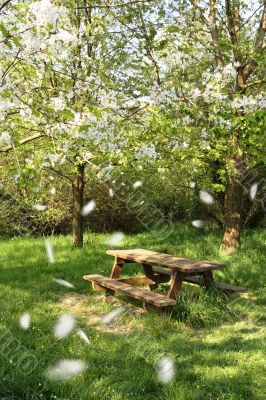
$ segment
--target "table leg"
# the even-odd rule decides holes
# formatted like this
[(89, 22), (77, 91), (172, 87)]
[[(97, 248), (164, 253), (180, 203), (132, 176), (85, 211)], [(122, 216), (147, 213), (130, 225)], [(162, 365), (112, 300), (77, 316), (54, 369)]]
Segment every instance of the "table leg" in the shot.
[(170, 287), (168, 292), (167, 297), (175, 300), (177, 295), (181, 289), (183, 279), (183, 275), (182, 272), (177, 271), (173, 271), (171, 281)]
[[(146, 277), (150, 278), (152, 280), (155, 275), (154, 276), (154, 272), (152, 266), (145, 264), (143, 264), (143, 269)], [(158, 286), (159, 285), (155, 283), (151, 285), (149, 285), (149, 287), (151, 291), (155, 290)]]
[(215, 284), (213, 276), (211, 269), (210, 271), (207, 271), (203, 272), (203, 278), (205, 286), (207, 290), (211, 289), (215, 287)]
[[(120, 276), (123, 269), (123, 265), (125, 262), (124, 260), (118, 257), (115, 257), (114, 263), (112, 269), (110, 276), (110, 278), (115, 279), (119, 279)], [(108, 300), (110, 299), (110, 296), (114, 296), (115, 292), (115, 291), (110, 289), (106, 289), (105, 292), (106, 299)], [(108, 298), (109, 296), (109, 299)]]
[(120, 276), (123, 269), (123, 264), (126, 262), (122, 259), (117, 257), (115, 257), (115, 259), (112, 270), (110, 276), (110, 278), (115, 279), (119, 279)]

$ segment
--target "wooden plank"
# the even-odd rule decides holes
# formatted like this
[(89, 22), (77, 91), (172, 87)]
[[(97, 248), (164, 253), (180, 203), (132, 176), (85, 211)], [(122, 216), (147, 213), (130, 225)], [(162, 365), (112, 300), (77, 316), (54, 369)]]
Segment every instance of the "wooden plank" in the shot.
[(134, 298), (154, 305), (158, 307), (166, 307), (173, 306), (176, 302), (172, 299), (170, 299), (165, 296), (164, 295), (148, 291), (148, 290), (137, 288), (122, 282), (105, 277), (101, 275), (84, 275), (83, 278), (84, 280), (94, 282), (101, 286), (106, 288), (112, 291), (118, 291), (124, 293), (129, 296)]
[(181, 257), (178, 257), (163, 253), (140, 249), (133, 249), (131, 250), (108, 250), (106, 253), (110, 255), (134, 262), (150, 265), (155, 265), (171, 269), (172, 270), (177, 270), (181, 272), (203, 272), (207, 270), (221, 269), (226, 267), (224, 265), (210, 262), (206, 261), (194, 260)]

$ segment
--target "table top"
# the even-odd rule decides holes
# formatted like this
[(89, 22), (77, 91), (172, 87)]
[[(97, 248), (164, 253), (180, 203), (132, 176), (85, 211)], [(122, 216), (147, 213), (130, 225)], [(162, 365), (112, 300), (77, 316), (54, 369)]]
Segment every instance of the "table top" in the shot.
[(126, 260), (133, 262), (159, 266), (165, 268), (182, 272), (202, 272), (210, 270), (221, 269), (227, 267), (224, 265), (211, 262), (207, 261), (196, 260), (180, 257), (175, 256), (163, 253), (141, 249), (131, 249), (129, 250), (108, 250), (106, 254), (110, 255)]

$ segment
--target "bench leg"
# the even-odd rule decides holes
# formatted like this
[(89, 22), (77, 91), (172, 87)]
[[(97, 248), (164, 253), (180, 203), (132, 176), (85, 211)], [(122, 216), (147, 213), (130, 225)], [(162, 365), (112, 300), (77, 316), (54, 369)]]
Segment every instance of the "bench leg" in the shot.
[[(152, 281), (155, 275), (154, 274), (154, 272), (152, 266), (145, 264), (143, 264), (143, 269), (146, 277), (150, 278)], [(151, 291), (155, 290), (158, 286), (159, 285), (155, 283), (150, 285), (149, 286), (149, 287)]]
[(209, 290), (215, 288), (215, 284), (213, 276), (211, 269), (210, 271), (207, 271), (203, 272), (203, 278), (206, 289), (207, 290)]
[(181, 289), (183, 279), (183, 275), (182, 272), (176, 271), (175, 270), (172, 274), (171, 284), (168, 292), (167, 297), (175, 300), (177, 295)]

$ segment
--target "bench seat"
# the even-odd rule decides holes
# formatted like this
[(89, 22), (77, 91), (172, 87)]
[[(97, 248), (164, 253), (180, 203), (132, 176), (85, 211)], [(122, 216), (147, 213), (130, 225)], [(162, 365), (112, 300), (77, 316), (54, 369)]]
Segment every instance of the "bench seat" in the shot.
[(145, 304), (143, 305), (150, 304), (160, 309), (167, 309), (171, 308), (176, 304), (175, 300), (168, 298), (164, 295), (149, 291), (145, 289), (134, 287), (133, 286), (123, 282), (100, 275), (95, 274), (93, 275), (84, 275), (83, 278), (84, 280), (92, 282), (102, 287), (109, 289), (112, 292), (109, 294), (114, 294), (115, 291), (121, 292), (129, 296), (138, 300), (142, 300)]

